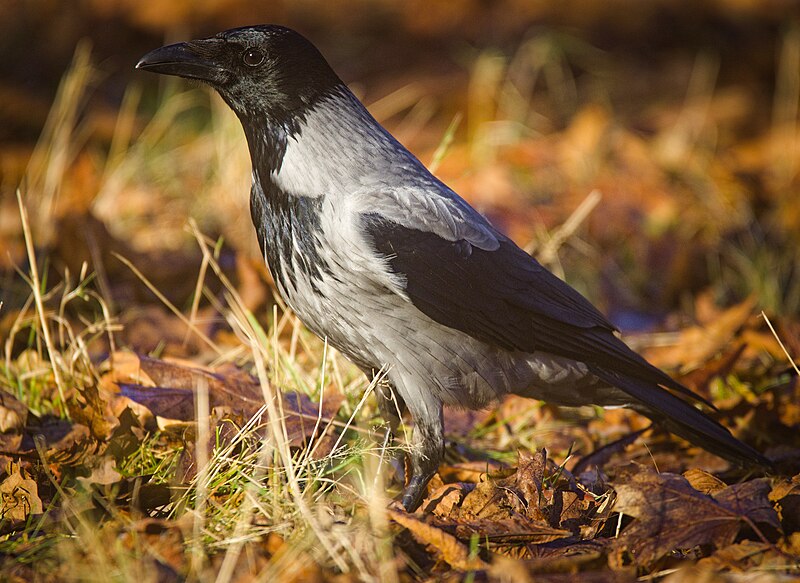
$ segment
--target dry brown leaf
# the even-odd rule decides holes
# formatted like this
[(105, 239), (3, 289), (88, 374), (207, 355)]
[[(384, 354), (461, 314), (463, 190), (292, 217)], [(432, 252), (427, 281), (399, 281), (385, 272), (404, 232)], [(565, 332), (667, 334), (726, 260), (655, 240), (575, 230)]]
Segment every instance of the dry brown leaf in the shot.
[(229, 407), (249, 418), (262, 406), (263, 398), (260, 385), (257, 380), (234, 367), (225, 367), (219, 372), (212, 372), (199, 367), (146, 357), (139, 357), (141, 370), (156, 386), (147, 386), (134, 382), (117, 381), (122, 395), (148, 408), (153, 414), (164, 418), (190, 422), (195, 416), (194, 394), (197, 387), (202, 381), (208, 388), (210, 408)]
[[(182, 422), (192, 422), (195, 418), (195, 391), (200, 382), (205, 383), (208, 390), (209, 404), (212, 410), (217, 412), (217, 418), (224, 416), (242, 417), (245, 421), (256, 414), (263, 404), (263, 394), (259, 381), (232, 364), (225, 364), (212, 371), (176, 362), (143, 357), (139, 357), (141, 369), (156, 386), (147, 386), (136, 383), (117, 381), (121, 395), (147, 408), (157, 417)], [(328, 420), (334, 418), (345, 397), (336, 391), (326, 391), (325, 400), (320, 404), (312, 403), (308, 396), (297, 393), (278, 393), (280, 400), (290, 445), (299, 448), (317, 432), (324, 431)], [(326, 456), (333, 444), (327, 433), (318, 444), (314, 453), (315, 457)]]
[(469, 540), (472, 536), (477, 534), (483, 539), (500, 544), (541, 544), (570, 537), (573, 533), (571, 531), (552, 527), (546, 524), (536, 523), (519, 516), (501, 519), (482, 519), (461, 522), (457, 521), (440, 521), (435, 524), (439, 526), (444, 526), (452, 528), (458, 537), (463, 540)]
[(210, 391), (218, 391), (217, 402), (214, 406), (229, 405), (228, 401), (236, 403), (247, 402), (260, 405), (263, 401), (263, 395), (260, 384), (255, 378), (231, 364), (225, 364), (212, 372), (199, 367), (192, 363), (170, 362), (163, 360), (139, 356), (142, 369), (158, 386), (176, 388), (195, 389), (200, 378), (206, 381)]
[(786, 552), (790, 553), (793, 557), (800, 557), (800, 532), (794, 532), (786, 539), (784, 544)]
[[(563, 574), (554, 581), (601, 581), (605, 582), (620, 581), (635, 581), (635, 577), (631, 577), (630, 568), (616, 571), (602, 571), (598, 573), (579, 571), (583, 565), (596, 561), (601, 562), (608, 545), (601, 541), (579, 541), (566, 543), (559, 541), (551, 544), (528, 545), (527, 550), (530, 558), (522, 560), (499, 556), (493, 562), (489, 572), (501, 581), (548, 581), (548, 577), (542, 577), (543, 574)], [(514, 573), (513, 577), (508, 575)]]
[(275, 532), (272, 532), (267, 535), (264, 545), (265, 549), (269, 555), (275, 555), (283, 549), (285, 549), (286, 545), (285, 539)]
[(48, 460), (52, 456), (64, 453), (71, 451), (75, 452), (97, 445), (97, 441), (92, 437), (88, 427), (79, 423), (71, 423), (65, 420), (54, 420), (56, 421), (39, 426), (35, 428), (36, 435), (44, 439), (47, 450)]
[(78, 425), (82, 425), (88, 428), (93, 439), (99, 442), (107, 440), (112, 434), (117, 425), (116, 418), (104, 413), (107, 403), (99, 400), (95, 402), (95, 406), (90, 405), (82, 406), (69, 404), (69, 410), (71, 418)]
[(545, 520), (539, 508), (541, 500), (543, 474), (546, 461), (546, 453), (542, 450), (533, 456), (519, 451), (519, 464), (516, 472), (505, 478), (491, 478), (479, 483), (467, 495), (459, 510), (459, 517), (465, 520), (494, 518), (499, 519), (510, 517), (517, 514), (536, 520)]
[(464, 494), (465, 488), (459, 487), (458, 500), (452, 492), (441, 492), (441, 498), (449, 503), (437, 513), (444, 521), (437, 523), (464, 540), (477, 533), (499, 544), (513, 545), (541, 543), (577, 535), (582, 532), (595, 533), (605, 523), (611, 508), (606, 506), (602, 516), (598, 515), (601, 501), (576, 487), (574, 479), (547, 459), (545, 450), (541, 450), (532, 455), (520, 451), (517, 471), (505, 477), (489, 477)]
[(757, 301), (751, 297), (725, 311), (706, 326), (695, 326), (683, 330), (674, 345), (666, 348), (650, 349), (647, 352), (648, 359), (657, 366), (664, 368), (678, 368), (683, 373), (687, 373), (701, 366), (726, 347), (751, 316)]
[(504, 490), (500, 490), (497, 485), (493, 480), (489, 479), (485, 481), (478, 483), (466, 496), (458, 510), (458, 518), (463, 520), (487, 519), (492, 518), (501, 519), (509, 516), (509, 509), (499, 506), (511, 492)]
[(430, 512), (439, 517), (447, 517), (453, 512), (454, 508), (461, 504), (466, 494), (466, 487), (462, 484), (444, 484), (431, 492), (423, 504), (425, 511)]
[(122, 544), (135, 548), (137, 544), (142, 544), (136, 538), (144, 539), (150, 548), (157, 552), (159, 562), (170, 567), (175, 572), (179, 573), (185, 569), (186, 555), (184, 551), (186, 545), (179, 521), (153, 518), (143, 518), (128, 526), (121, 538)]
[(467, 546), (459, 542), (457, 538), (441, 529), (431, 525), (414, 515), (390, 509), (389, 515), (395, 522), (408, 529), (417, 541), (433, 548), (452, 568), (462, 571), (486, 570), (490, 565), (478, 557), (471, 557)]
[[(779, 343), (771, 331), (747, 328), (741, 331), (741, 341), (745, 348), (745, 357), (751, 358), (762, 358), (766, 354), (773, 358), (778, 362), (784, 362), (786, 358), (785, 354)], [(780, 336), (781, 340), (785, 343), (786, 337)]]
[(28, 411), (28, 407), (11, 394), (0, 389), (0, 433), (6, 433), (13, 430), (18, 430), (24, 427), (27, 419)]
[(101, 442), (109, 438), (119, 423), (117, 417), (113, 415), (108, 396), (105, 391), (101, 392), (101, 386), (94, 384), (89, 384), (79, 389), (79, 399), (68, 401), (68, 406), (72, 421), (85, 425), (94, 439)]
[(793, 495), (800, 494), (800, 474), (794, 476), (791, 480), (784, 478), (779, 478), (773, 486), (768, 498), (774, 502), (779, 501), (789, 495)]
[(765, 478), (757, 478), (744, 482), (731, 485), (724, 489), (713, 494), (713, 498), (722, 506), (750, 524), (755, 524), (761, 526), (767, 526), (780, 530), (780, 522), (773, 506), (769, 499), (771, 488), (769, 481)]
[(623, 555), (628, 552), (637, 564), (647, 566), (674, 550), (709, 544), (719, 548), (731, 545), (744, 522), (765, 524), (779, 529), (778, 518), (767, 497), (769, 486), (766, 480), (754, 480), (725, 488), (712, 497), (695, 490), (684, 476), (666, 473), (659, 474), (645, 467), (625, 470), (614, 484), (617, 495), (616, 510), (636, 518), (615, 541), (615, 552), (612, 556), (612, 563), (617, 566), (623, 565)]
[(116, 469), (116, 462), (111, 456), (106, 456), (101, 458), (95, 466), (91, 468), (91, 474), (87, 477), (78, 477), (77, 479), (87, 487), (94, 485), (98, 485), (103, 486), (117, 483), (123, 478)]
[[(23, 441), (23, 435), (18, 433), (0, 433), (0, 453), (4, 452), (7, 453), (13, 453), (18, 451)], [(4, 456), (0, 456), (0, 468), (5, 466), (1, 463)]]
[(703, 558), (698, 562), (698, 566), (705, 567), (718, 571), (724, 570), (735, 572), (741, 572), (747, 569), (752, 559), (759, 557), (768, 552), (773, 548), (771, 545), (760, 542), (746, 540), (720, 549), (714, 552), (711, 556)]
[(702, 395), (707, 395), (710, 383), (716, 378), (724, 378), (734, 369), (741, 359), (742, 355), (746, 352), (749, 347), (743, 339), (734, 343), (729, 347), (721, 352), (717, 357), (713, 358), (699, 367), (682, 376), (681, 381), (684, 385), (694, 390)]
[(477, 483), (481, 481), (482, 477), (488, 474), (496, 475), (500, 472), (505, 469), (504, 465), (494, 460), (482, 460), (478, 461), (465, 462), (451, 465), (445, 464), (441, 465), (438, 470), (438, 473), (444, 483), (461, 482)]
[[(296, 447), (302, 446), (305, 441), (314, 436), (314, 431), (318, 419), (322, 419), (318, 431), (323, 431), (327, 425), (327, 421), (334, 418), (344, 400), (344, 396), (334, 391), (327, 391), (323, 403), (313, 403), (307, 395), (298, 393), (280, 393), (287, 432), (290, 445)], [(330, 433), (326, 433), (324, 438), (315, 451), (315, 460), (328, 454), (334, 444)]]
[(26, 520), (28, 516), (42, 514), (43, 510), (42, 502), (38, 495), (38, 487), (36, 481), (23, 476), (19, 467), (15, 465), (10, 474), (0, 485), (0, 520), (7, 520), (13, 522), (21, 522)]
[(527, 502), (525, 514), (532, 520), (547, 520), (541, 508), (545, 502), (543, 485), (544, 481), (544, 474), (547, 462), (546, 451), (542, 449), (531, 455), (526, 452), (520, 451), (518, 455), (518, 468), (514, 478), (516, 488), (522, 495)]
[[(542, 543), (571, 536), (572, 531), (550, 526), (543, 517), (537, 519), (528, 517), (524, 510), (524, 500), (502, 487), (483, 483), (483, 490), (495, 493), (484, 506), (475, 508), (464, 508), (466, 500), (464, 485), (447, 484), (433, 492), (428, 498), (436, 504), (433, 508), (429, 505), (424, 506), (425, 510), (440, 518), (435, 525), (453, 532), (461, 539), (468, 539), (475, 534), (494, 542), (507, 544)], [(486, 494), (478, 498), (472, 498), (469, 503), (479, 505), (477, 500), (486, 501)], [(508, 497), (521, 503), (510, 509)]]
[(705, 471), (695, 468), (691, 468), (683, 473), (683, 475), (694, 489), (705, 494), (712, 495), (728, 487), (722, 480)]

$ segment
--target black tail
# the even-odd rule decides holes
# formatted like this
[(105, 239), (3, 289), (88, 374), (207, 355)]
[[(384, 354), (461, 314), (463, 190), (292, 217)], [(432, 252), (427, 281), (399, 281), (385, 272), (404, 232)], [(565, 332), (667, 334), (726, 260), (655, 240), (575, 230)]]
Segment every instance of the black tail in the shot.
[(655, 383), (616, 373), (595, 365), (590, 365), (591, 372), (603, 381), (624, 391), (634, 398), (635, 402), (631, 407), (662, 425), (671, 432), (719, 456), (746, 467), (759, 466), (765, 469), (771, 468), (771, 462), (753, 448), (737, 439), (723, 426), (699, 410)]

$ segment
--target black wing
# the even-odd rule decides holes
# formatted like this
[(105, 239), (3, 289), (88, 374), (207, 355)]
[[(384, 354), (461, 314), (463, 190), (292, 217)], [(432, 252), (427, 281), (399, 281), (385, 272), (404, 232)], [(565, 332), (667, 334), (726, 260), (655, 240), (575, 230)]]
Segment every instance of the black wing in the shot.
[(489, 344), (507, 349), (527, 352), (542, 351), (582, 362), (645, 381), (663, 385), (711, 406), (700, 397), (645, 360), (614, 335), (615, 327), (582, 295), (546, 269), (509, 239), (498, 234), (499, 248), (492, 251), (481, 250), (464, 240), (448, 241), (433, 233), (407, 228), (375, 214), (364, 215), (364, 227), (375, 249), (388, 260), (393, 270), (405, 280), (405, 292), (416, 307), (438, 323), (464, 332)]
[(667, 387), (713, 408), (707, 401), (650, 364), (614, 335), (614, 327), (579, 293), (547, 270), (510, 240), (498, 234), (499, 248), (492, 251), (483, 250), (464, 240), (448, 241), (435, 234), (398, 225), (376, 214), (364, 215), (364, 227), (376, 250), (386, 258), (395, 272), (405, 279), (405, 292), (416, 307), (438, 323), (461, 331), (492, 345), (527, 352), (539, 350), (586, 363), (594, 375), (629, 394), (634, 408), (662, 423), (671, 431), (725, 458), (747, 465), (770, 467), (770, 462), (754, 449), (734, 438), (726, 428), (662, 387)]

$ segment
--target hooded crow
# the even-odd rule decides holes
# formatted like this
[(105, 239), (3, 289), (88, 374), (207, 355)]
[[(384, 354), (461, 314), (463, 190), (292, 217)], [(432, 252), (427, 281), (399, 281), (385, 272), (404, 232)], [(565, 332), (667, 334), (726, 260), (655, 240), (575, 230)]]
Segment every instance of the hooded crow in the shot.
[(203, 81), (215, 89), (241, 120), (252, 160), (251, 214), (260, 247), (281, 296), (307, 327), (334, 346), (371, 378), (381, 369), (389, 371), (378, 393), (382, 412), (395, 430), (402, 411), (408, 409), (415, 423), (410, 476), (400, 501), (409, 512), (418, 506), (444, 454), (443, 404), (482, 409), (509, 392), (565, 406), (623, 406), (633, 408), (697, 445), (741, 465), (769, 467), (769, 461), (695, 406), (704, 400), (638, 355), (616, 336), (614, 326), (577, 291), (545, 269), (434, 175), (372, 117), (310, 42), (292, 29), (272, 24), (231, 29), (210, 38), (169, 45), (150, 52), (139, 61), (136, 68)]

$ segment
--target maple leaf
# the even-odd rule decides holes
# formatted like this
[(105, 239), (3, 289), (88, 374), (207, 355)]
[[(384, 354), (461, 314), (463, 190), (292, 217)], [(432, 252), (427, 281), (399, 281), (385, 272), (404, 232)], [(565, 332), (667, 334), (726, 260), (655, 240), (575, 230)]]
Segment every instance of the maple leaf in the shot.
[(614, 485), (617, 495), (615, 510), (635, 518), (616, 540), (610, 559), (612, 566), (622, 567), (624, 555), (629, 554), (637, 565), (648, 566), (672, 551), (708, 544), (720, 549), (733, 543), (743, 524), (764, 524), (780, 529), (778, 518), (768, 499), (770, 489), (766, 479), (755, 480), (727, 487), (710, 496), (694, 489), (685, 477), (669, 473), (658, 473), (645, 467), (628, 467)]

